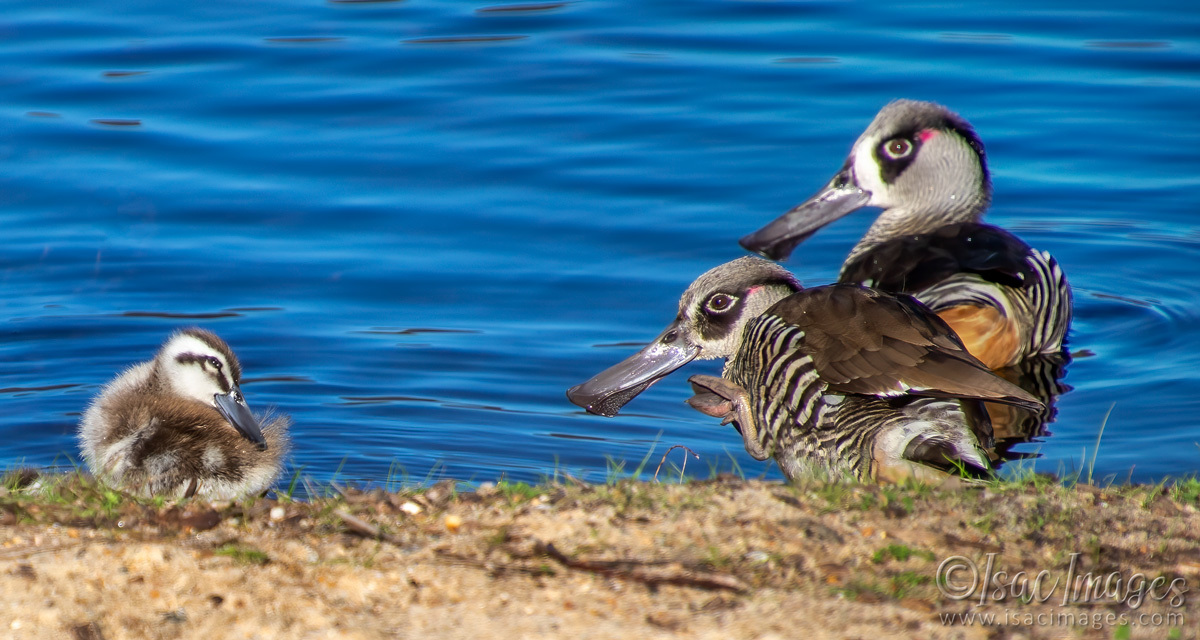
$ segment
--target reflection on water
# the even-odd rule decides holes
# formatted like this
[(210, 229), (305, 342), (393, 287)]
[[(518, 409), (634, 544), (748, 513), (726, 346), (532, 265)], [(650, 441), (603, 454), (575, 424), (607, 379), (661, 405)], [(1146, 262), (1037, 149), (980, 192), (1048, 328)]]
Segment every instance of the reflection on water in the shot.
[(1089, 47), (1098, 48), (1129, 49), (1155, 49), (1166, 48), (1170, 46), (1169, 42), (1157, 41), (1090, 41), (1084, 44)]
[(412, 44), (459, 44), (482, 43), (499, 42), (521, 40), (528, 38), (526, 35), (480, 35), (476, 36), (443, 36), (412, 38), (404, 40), (405, 43)]
[(1010, 453), (1015, 445), (1030, 442), (1049, 434), (1048, 427), (1056, 418), (1058, 397), (1070, 391), (1071, 387), (1061, 381), (1072, 358), (1067, 353), (1035, 356), (1027, 359), (1017, 365), (998, 370), (997, 374), (1028, 392), (1044, 404), (1044, 408), (1036, 411), (995, 403), (984, 403), (992, 424), (997, 453), (1002, 459), (1027, 458), (1032, 454)]
[(215, 319), (222, 318), (241, 317), (243, 314), (230, 311), (222, 312), (196, 313), (163, 312), (127, 311), (118, 315), (125, 317), (138, 318), (161, 318), (184, 319)]
[(368, 330), (362, 330), (356, 331), (353, 333), (383, 335), (414, 335), (430, 333), (435, 334), (469, 334), (480, 333), (480, 331), (463, 329), (429, 328), (403, 328), (374, 327)]
[(240, 383), (242, 386), (251, 385), (256, 383), (269, 382), (296, 382), (313, 383), (313, 380), (303, 376), (290, 376), (283, 375), (279, 376), (272, 376), (260, 377), (242, 378)]
[(342, 41), (345, 38), (333, 37), (322, 37), (311, 36), (307, 37), (275, 37), (265, 38), (266, 42), (285, 44), (316, 44)]
[(544, 12), (559, 9), (568, 5), (568, 2), (550, 2), (546, 3), (539, 3), (519, 4), (501, 5), (482, 7), (475, 10), (478, 14), (517, 13)]
[(430, 398), (423, 398), (404, 396), (341, 396), (343, 404), (351, 405), (372, 404), (402, 403), (409, 402), (429, 402), (436, 403), (440, 401)]
[(132, 127), (141, 126), (141, 120), (135, 119), (100, 118), (99, 118), (97, 119), (91, 119), (90, 122), (94, 124), (112, 127)]
[(18, 387), (0, 388), (0, 394), (6, 393), (17, 394), (38, 392), (72, 388), (78, 386), (74, 384), (60, 384), (56, 385), (50, 385), (35, 387)]
[[(1047, 12), (1038, 4), (907, 6), (893, 3), (771, 2), (641, 3), (631, 12), (600, 2), (528, 3), (340, 0), (209, 5), (123, 1), (115, 5), (18, 1), (5, 6), (0, 102), (7, 110), (0, 156), (0, 431), (6, 464), (50, 465), (76, 458), (76, 417), (102, 385), (127, 366), (147, 359), (173, 329), (197, 323), (220, 333), (254, 373), (254, 407), (273, 407), (295, 418), (292, 468), (323, 481), (343, 467), (342, 477), (381, 481), (398, 464), (420, 479), (432, 469), (452, 478), (535, 480), (559, 467), (578, 477), (603, 477), (612, 461), (641, 461), (656, 446), (685, 445), (702, 457), (690, 470), (762, 472), (732, 430), (715, 428), (685, 406), (690, 374), (718, 374), (719, 364), (699, 361), (638, 397), (637, 413), (591, 421), (562, 397), (563, 388), (611, 364), (612, 350), (652, 339), (676, 311), (677, 293), (700, 273), (740, 255), (736, 239), (819, 188), (866, 122), (890, 98), (940, 100), (970, 119), (986, 142), (996, 190), (988, 220), (1055, 254), (1077, 290), (1071, 364), (1048, 431), (1020, 418), (1011, 429), (1034, 440), (1011, 445), (1009, 454), (1037, 455), (1037, 469), (1079, 468), (1111, 406), (1094, 475), (1147, 480), (1200, 468), (1194, 425), (1200, 412), (1200, 310), (1193, 290), (1200, 277), (1194, 195), (1200, 186), (1195, 101), (1200, 14), (1140, 6), (1099, 12), (1081, 1)], [(807, 284), (829, 283), (868, 219), (842, 219), (809, 242), (787, 265)]]
[(776, 59), (775, 62), (782, 64), (835, 64), (841, 62), (837, 58), (829, 57), (788, 57)]

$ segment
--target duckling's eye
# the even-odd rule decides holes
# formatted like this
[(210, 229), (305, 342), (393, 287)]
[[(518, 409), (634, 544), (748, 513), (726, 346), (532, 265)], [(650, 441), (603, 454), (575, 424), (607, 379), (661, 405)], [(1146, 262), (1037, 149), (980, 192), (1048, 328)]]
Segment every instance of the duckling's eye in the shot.
[(910, 141), (904, 138), (896, 138), (886, 142), (882, 148), (886, 156), (894, 160), (900, 159), (908, 156), (912, 153), (913, 145)]
[(208, 359), (208, 363), (216, 369), (221, 371), (222, 365), (219, 359), (215, 357), (210, 356)]
[(711, 297), (706, 304), (706, 309), (712, 312), (720, 313), (729, 309), (735, 301), (734, 297), (723, 293), (718, 293)]

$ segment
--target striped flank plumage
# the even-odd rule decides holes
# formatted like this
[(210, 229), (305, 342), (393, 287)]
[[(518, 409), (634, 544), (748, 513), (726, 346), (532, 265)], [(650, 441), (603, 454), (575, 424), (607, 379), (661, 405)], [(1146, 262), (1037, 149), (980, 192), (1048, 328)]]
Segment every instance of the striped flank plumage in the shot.
[(964, 349), (960, 341), (943, 321), (909, 296), (889, 294), (855, 285), (839, 284), (804, 290), (782, 267), (758, 258), (742, 258), (710, 270), (695, 281), (681, 297), (677, 319), (648, 347), (567, 392), (570, 399), (591, 412), (610, 415), (651, 384), (692, 359), (725, 358), (723, 377), (701, 375), (690, 378), (696, 394), (689, 402), (697, 410), (735, 424), (750, 455), (762, 461), (773, 456), (787, 477), (796, 478), (813, 468), (850, 473), (861, 478), (888, 481), (936, 478), (940, 472), (965, 467), (985, 475), (990, 469), (986, 449), (992, 442), (991, 428), (980, 402), (985, 400), (1033, 409), (1040, 408), (1038, 400), (994, 374)]

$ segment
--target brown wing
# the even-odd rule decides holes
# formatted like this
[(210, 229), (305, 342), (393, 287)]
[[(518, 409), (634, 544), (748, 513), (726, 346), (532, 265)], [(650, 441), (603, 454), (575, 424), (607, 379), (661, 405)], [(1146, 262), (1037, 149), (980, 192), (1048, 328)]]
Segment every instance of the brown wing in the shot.
[(985, 365), (967, 352), (962, 343), (945, 322), (909, 295), (893, 295), (851, 284), (836, 284), (804, 290), (778, 303), (766, 312), (798, 327), (804, 332), (803, 350), (810, 355), (818, 374), (831, 390), (838, 392), (880, 396), (917, 395), (982, 399), (1036, 409), (1042, 406), (1036, 398), (992, 373)]

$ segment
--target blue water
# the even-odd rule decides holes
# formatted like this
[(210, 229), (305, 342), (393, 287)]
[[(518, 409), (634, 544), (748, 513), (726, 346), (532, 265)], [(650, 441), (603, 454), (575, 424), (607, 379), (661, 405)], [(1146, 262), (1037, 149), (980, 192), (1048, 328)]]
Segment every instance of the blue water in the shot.
[[(970, 119), (987, 145), (996, 191), (990, 219), (1058, 257), (1075, 287), (1074, 359), (1049, 436), (1020, 446), (1044, 472), (1071, 471), (1087, 463), (1106, 412), (1111, 409), (1093, 471), (1096, 476), (1148, 480), (1200, 470), (1200, 222), (1200, 12), (1189, 2), (1104, 3), (1011, 1), (997, 4), (715, 0), (613, 2), (596, 0), (517, 6), (446, 0), (391, 2), (13, 2), (0, 22), (0, 465), (52, 465), (77, 459), (74, 426), (90, 398), (123, 367), (149, 357), (172, 329), (197, 323), (223, 335), (242, 359), (251, 407), (275, 407), (295, 418), (292, 469), (316, 480), (437, 477), (536, 480), (559, 469), (593, 480), (604, 478), (612, 458), (632, 468), (655, 446), (651, 469), (668, 446), (684, 444), (700, 455), (687, 470), (779, 474), (744, 454), (737, 432), (685, 407), (687, 374), (717, 371), (714, 363), (697, 363), (650, 389), (613, 420), (584, 415), (562, 393), (652, 338), (673, 316), (678, 295), (697, 274), (742, 254), (735, 242), (821, 187), (878, 108), (896, 96), (941, 101)], [(824, 230), (799, 249), (788, 265), (808, 284), (827, 283), (873, 215), (860, 212)]]

